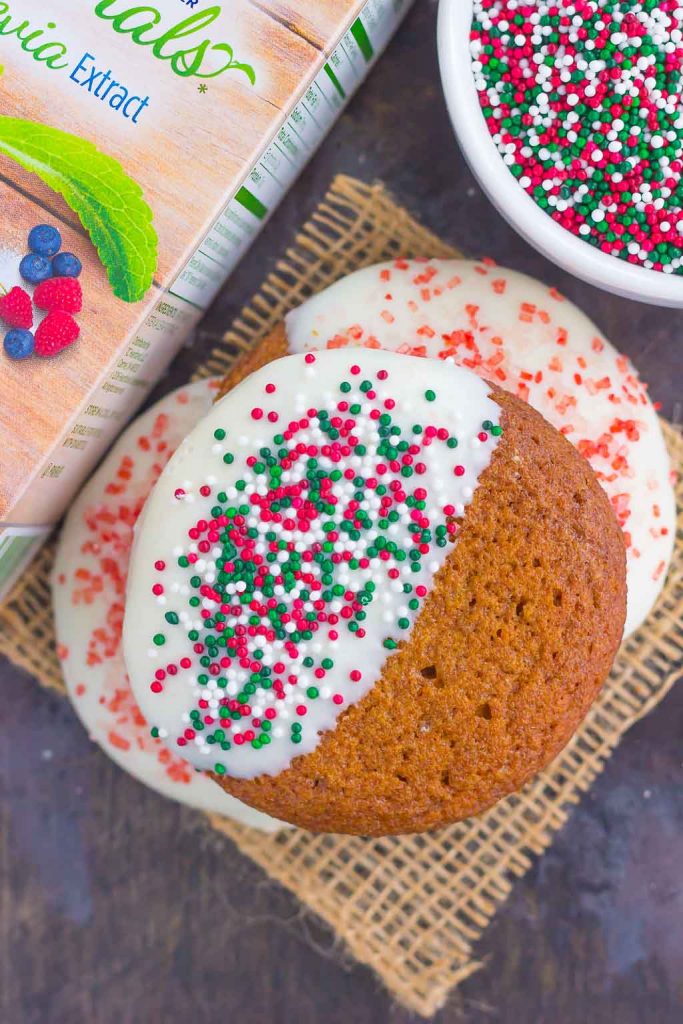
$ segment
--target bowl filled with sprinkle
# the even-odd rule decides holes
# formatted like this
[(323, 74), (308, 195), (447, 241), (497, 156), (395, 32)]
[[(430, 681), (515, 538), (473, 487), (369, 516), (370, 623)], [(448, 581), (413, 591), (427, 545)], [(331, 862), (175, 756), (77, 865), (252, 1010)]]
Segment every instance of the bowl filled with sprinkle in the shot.
[(683, 0), (440, 0), (438, 33), (440, 69), (448, 108), (463, 153), (486, 193), (513, 227), (545, 256), (587, 282), (628, 298), (659, 305), (683, 308)]

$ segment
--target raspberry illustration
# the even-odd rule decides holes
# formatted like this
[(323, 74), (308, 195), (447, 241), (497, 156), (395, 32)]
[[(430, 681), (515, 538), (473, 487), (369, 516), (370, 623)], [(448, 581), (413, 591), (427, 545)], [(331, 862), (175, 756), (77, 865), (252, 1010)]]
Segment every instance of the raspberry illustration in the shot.
[(28, 237), (28, 245), (30, 250), (34, 253), (47, 257), (51, 257), (55, 255), (61, 247), (62, 241), (60, 232), (54, 227), (50, 225), (37, 225), (30, 230)]
[(0, 317), (11, 327), (27, 329), (33, 325), (33, 315), (31, 298), (25, 290), (15, 285), (9, 292), (0, 296)]
[(36, 284), (49, 278), (52, 274), (52, 268), (50, 260), (44, 256), (32, 253), (28, 253), (20, 262), (19, 269), (22, 278), (30, 283)]
[(3, 343), (4, 349), (8, 357), (14, 360), (22, 360), (33, 354), (35, 342), (34, 336), (29, 330), (14, 328), (6, 333)]
[[(4, 334), (3, 345), (5, 355), (14, 360), (25, 359), (33, 355), (44, 357), (55, 356), (74, 342), (80, 336), (80, 328), (73, 315), (81, 312), (83, 305), (83, 295), (79, 277), (82, 271), (82, 262), (73, 252), (61, 252), (62, 240), (60, 232), (54, 225), (37, 224), (28, 232), (28, 253), (20, 260), (19, 271), (23, 280), (36, 287), (29, 290), (15, 285), (8, 293), (0, 283), (0, 319), (11, 329)], [(34, 332), (34, 307), (47, 313)]]
[(82, 290), (79, 281), (72, 277), (55, 277), (47, 280), (39, 284), (35, 290), (33, 300), (38, 308), (50, 311), (57, 310), (72, 314), (79, 313), (82, 308)]
[(70, 314), (59, 310), (54, 310), (47, 315), (37, 329), (35, 336), (35, 354), (42, 357), (48, 357), (56, 355), (71, 344), (78, 338), (80, 331), (79, 326)]
[(79, 258), (72, 253), (68, 252), (60, 252), (52, 259), (52, 270), (54, 275), (58, 277), (70, 277), (75, 278), (80, 275), (82, 268), (82, 264)]

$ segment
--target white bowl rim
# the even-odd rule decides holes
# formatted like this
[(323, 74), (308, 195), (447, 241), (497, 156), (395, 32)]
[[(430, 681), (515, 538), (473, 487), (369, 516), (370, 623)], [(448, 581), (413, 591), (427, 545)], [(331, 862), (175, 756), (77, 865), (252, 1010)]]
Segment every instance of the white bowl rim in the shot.
[(550, 260), (587, 282), (627, 298), (659, 305), (683, 308), (683, 276), (665, 273), (634, 265), (600, 251), (558, 224), (523, 190), (504, 163), (490, 134), (482, 113), (472, 71), (468, 44), (473, 0), (439, 0), (438, 23), (438, 52), (442, 82), (451, 121), (467, 161), (488, 197), (518, 233)]

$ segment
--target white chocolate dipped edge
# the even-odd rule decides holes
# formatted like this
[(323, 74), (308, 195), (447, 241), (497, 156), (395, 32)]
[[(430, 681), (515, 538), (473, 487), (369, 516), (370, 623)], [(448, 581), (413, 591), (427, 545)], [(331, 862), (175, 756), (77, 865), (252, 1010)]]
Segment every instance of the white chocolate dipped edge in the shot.
[(498, 441), (500, 411), (483, 380), (451, 363), (434, 372), (433, 362), (408, 360), (391, 353), (359, 350), (292, 356), (269, 363), (231, 390), (192, 431), (166, 466), (138, 521), (128, 583), (124, 629), (125, 660), (137, 702), (168, 744), (196, 767), (243, 778), (279, 773), (298, 755), (312, 751), (346, 706), (362, 699), (379, 677), (385, 660), (410, 629), (458, 530), (456, 519), (464, 514)]

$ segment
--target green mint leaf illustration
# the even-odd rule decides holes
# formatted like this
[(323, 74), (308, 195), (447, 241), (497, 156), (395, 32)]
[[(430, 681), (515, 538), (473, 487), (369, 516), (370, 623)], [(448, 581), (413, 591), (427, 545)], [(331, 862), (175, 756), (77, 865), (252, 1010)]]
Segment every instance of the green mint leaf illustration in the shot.
[(115, 295), (126, 302), (136, 302), (143, 297), (151, 285), (157, 262), (157, 236), (152, 223), (152, 213), (138, 184), (127, 175), (116, 160), (98, 150), (94, 144), (72, 134), (30, 121), (0, 115), (0, 152), (38, 176), (46, 184), (61, 195), (79, 217), (97, 250)]

